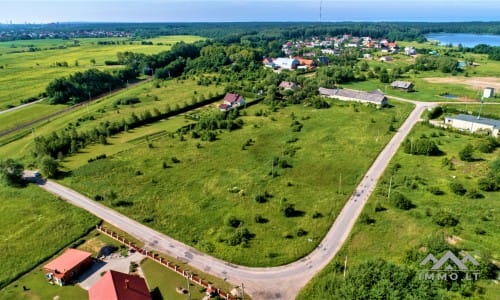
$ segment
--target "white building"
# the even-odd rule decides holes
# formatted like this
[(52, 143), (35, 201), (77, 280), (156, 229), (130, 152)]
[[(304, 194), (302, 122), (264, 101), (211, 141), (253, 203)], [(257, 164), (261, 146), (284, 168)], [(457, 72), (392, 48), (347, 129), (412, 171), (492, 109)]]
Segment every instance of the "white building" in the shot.
[(445, 125), (450, 126), (457, 129), (465, 131), (474, 132), (483, 131), (490, 132), (493, 137), (499, 137), (500, 124), (500, 120), (491, 119), (485, 118), (480, 118), (470, 115), (460, 114), (454, 117), (445, 117)]
[(352, 101), (364, 103), (369, 103), (374, 104), (378, 106), (385, 106), (387, 103), (387, 99), (383, 93), (379, 90), (375, 90), (371, 92), (367, 92), (355, 90), (347, 89), (331, 89), (319, 87), (319, 91), (320, 95), (344, 101)]
[(296, 69), (297, 67), (300, 63), (297, 59), (291, 58), (283, 58), (282, 57), (274, 59), (273, 63), (274, 63), (276, 67), (283, 69), (287, 69), (289, 70)]

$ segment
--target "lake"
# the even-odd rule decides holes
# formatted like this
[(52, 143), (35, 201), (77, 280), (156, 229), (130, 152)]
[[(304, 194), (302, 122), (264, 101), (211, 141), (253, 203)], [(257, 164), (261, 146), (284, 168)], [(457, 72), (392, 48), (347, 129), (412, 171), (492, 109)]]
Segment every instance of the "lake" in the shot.
[(500, 35), (465, 34), (461, 33), (437, 33), (425, 35), (429, 41), (434, 40), (439, 41), (441, 45), (445, 45), (450, 44), (457, 46), (461, 44), (465, 47), (469, 47), (471, 48), (479, 44), (486, 44), (492, 46), (500, 46)]

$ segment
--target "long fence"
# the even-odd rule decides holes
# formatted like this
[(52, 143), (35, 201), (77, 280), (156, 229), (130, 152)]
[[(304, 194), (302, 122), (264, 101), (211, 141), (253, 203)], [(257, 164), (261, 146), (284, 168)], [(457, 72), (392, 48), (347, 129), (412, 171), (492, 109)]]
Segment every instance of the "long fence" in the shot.
[(134, 243), (119, 235), (115, 232), (105, 228), (99, 225), (96, 225), (96, 229), (117, 241), (142, 254), (163, 266), (164, 266), (182, 276), (188, 279), (192, 282), (200, 286), (212, 291), (216, 292), (221, 298), (229, 300), (234, 300), (238, 299), (228, 293), (210, 284), (198, 276), (192, 274), (192, 273), (182, 269), (182, 268), (175, 264), (164, 258), (158, 254), (139, 247)]

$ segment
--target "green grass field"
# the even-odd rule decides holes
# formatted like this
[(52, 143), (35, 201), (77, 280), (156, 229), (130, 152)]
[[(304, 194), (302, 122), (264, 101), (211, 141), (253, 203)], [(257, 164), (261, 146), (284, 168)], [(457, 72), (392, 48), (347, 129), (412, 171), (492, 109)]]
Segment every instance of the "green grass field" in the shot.
[(0, 191), (0, 198), (3, 202), (0, 208), (0, 247), (2, 251), (2, 262), (0, 266), (0, 286), (4, 285), (20, 274), (30, 270), (43, 261), (50, 257), (56, 252), (65, 247), (79, 237), (83, 235), (98, 222), (97, 218), (45, 192), (32, 184), (24, 188), (20, 189), (1, 186)]
[[(242, 118), (245, 124), (242, 129), (220, 134), (217, 141), (209, 143), (185, 136), (182, 142), (177, 134), (173, 138), (165, 136), (153, 141), (150, 148), (146, 142), (132, 147), (127, 143), (121, 145), (124, 150), (107, 159), (86, 164), (87, 156), (94, 157), (104, 152), (107, 146), (84, 149), (85, 155), (83, 161), (77, 155), (68, 159), (68, 167), (82, 166), (73, 170), (72, 176), (64, 179), (64, 183), (90, 196), (101, 195), (105, 197), (104, 203), (133, 218), (202, 250), (229, 261), (254, 266), (280, 265), (294, 260), (310, 252), (321, 239), (357, 182), (391, 136), (388, 132), (390, 122), (393, 117), (397, 120), (396, 128), (412, 108), (409, 104), (398, 103), (392, 108), (378, 110), (374, 108), (337, 101), (330, 109), (320, 110), (299, 106), (290, 106), (264, 116), (255, 116), (255, 112), (268, 109), (263, 104), (250, 107)], [(238, 229), (225, 225), (224, 220), (231, 216), (237, 217), (254, 236), (247, 246), (229, 246), (223, 241), (238, 233)], [(282, 215), (281, 208), (293, 203), (301, 216), (287, 218)], [(287, 160), (291, 167), (283, 169), (270, 166), (274, 156)], [(291, 132), (292, 116), (304, 125), (300, 132)], [(266, 192), (271, 195), (265, 203), (257, 203), (253, 198)], [(268, 223), (256, 223), (254, 217), (260, 214)], [(273, 178), (267, 174), (274, 168), (280, 175)], [(252, 144), (242, 151), (242, 145), (251, 138)], [(117, 142), (126, 140), (127, 133), (117, 137)], [(234, 188), (243, 192), (233, 193), (227, 190)], [(173, 120), (167, 120), (160, 126), (166, 126)], [(174, 118), (176, 126), (183, 121)], [(341, 192), (339, 195), (339, 181), (341, 175)], [(154, 132), (151, 127), (146, 128), (146, 132)], [(112, 145), (117, 153), (120, 146)], [(172, 157), (181, 161), (174, 164)], [(133, 132), (129, 140), (136, 137)], [(259, 256), (254, 250), (259, 248)]]
[[(147, 110), (157, 109), (163, 112), (168, 105), (173, 111), (176, 107), (181, 107), (192, 102), (192, 98), (206, 97), (223, 92), (223, 86), (199, 86), (195, 80), (173, 80), (171, 81), (150, 81), (138, 84), (112, 96), (106, 97), (51, 120), (35, 126), (35, 136), (48, 135), (68, 127), (70, 123), (75, 126), (78, 122), (77, 130), (88, 130), (97, 126), (104, 121), (119, 121), (129, 118), (133, 112), (138, 115)], [(0, 156), (24, 159), (26, 163), (30, 163), (30, 154), (33, 148), (33, 136), (29, 134), (21, 138), (0, 147)], [(113, 102), (128, 97), (138, 97), (141, 102), (133, 105), (115, 107)], [(9, 114), (0, 115), (0, 124), (5, 119), (14, 122), (15, 118)], [(139, 135), (124, 138), (127, 140), (151, 133), (140, 130)], [(163, 131), (163, 122), (149, 126)], [(103, 153), (110, 154), (114, 153), (109, 146)], [(4, 141), (8, 141), (10, 136), (0, 138), (0, 145)], [(121, 144), (115, 151), (122, 151), (125, 145)], [(113, 145), (118, 137), (114, 137), (109, 140)], [(68, 160), (75, 161), (74, 157)], [(80, 164), (81, 160), (75, 164)], [(70, 164), (69, 167), (76, 166)], [(85, 163), (88, 158), (83, 160)], [(110, 152), (106, 152), (109, 148)]]
[[(142, 45), (140, 41), (132, 41), (127, 38), (96, 38), (78, 39), (80, 46), (75, 46), (74, 40), (39, 40), (4, 42), (0, 43), (0, 110), (4, 109), (9, 105), (18, 105), (20, 101), (40, 94), (51, 80), (80, 71), (95, 67), (102, 70), (115, 68), (118, 66), (105, 66), (105, 60), (115, 61), (117, 52), (129, 51), (147, 54), (152, 54), (169, 50), (172, 45), (180, 41), (190, 43), (204, 38), (196, 36), (166, 36), (147, 40), (153, 42), (153, 45)], [(114, 41), (118, 43), (114, 45), (99, 45), (97, 41)], [(29, 52), (30, 47), (38, 48), (42, 51)], [(56, 63), (68, 63), (67, 67), (58, 67)]]
[[(449, 183), (453, 181), (462, 183), (467, 190), (477, 189), (477, 179), (485, 175), (488, 163), (500, 156), (500, 149), (491, 154), (480, 153), (476, 150), (474, 154), (475, 162), (464, 162), (459, 159), (458, 152), (468, 143), (476, 145), (480, 142), (481, 138), (453, 133), (437, 129), (432, 129), (424, 125), (417, 125), (409, 136), (416, 138), (425, 135), (436, 142), (444, 154), (438, 157), (420, 156), (413, 156), (405, 153), (400, 149), (384, 174), (374, 193), (369, 200), (363, 212), (373, 219), (374, 223), (370, 225), (358, 221), (346, 243), (329, 265), (303, 290), (299, 299), (323, 299), (323, 291), (335, 277), (341, 278), (342, 274), (335, 266), (343, 266), (345, 257), (348, 256), (348, 268), (371, 259), (381, 258), (394, 263), (413, 267), (418, 270), (418, 263), (425, 257), (423, 253), (431, 243), (442, 243), (444, 236), (458, 249), (464, 250), (481, 258), (487, 257), (499, 261), (500, 229), (497, 212), (500, 208), (500, 192), (479, 192), (485, 197), (481, 199), (471, 199), (466, 196), (458, 196), (450, 190)], [(416, 207), (407, 211), (395, 208), (387, 199), (390, 181), (392, 186), (392, 193), (399, 192), (407, 196)], [(488, 280), (480, 280), (477, 285), (485, 289), (483, 295), (475, 294), (473, 299), (497, 299), (500, 290), (497, 283)], [(432, 221), (432, 217), (440, 211), (448, 211), (460, 221), (456, 227), (441, 227)], [(420, 254), (416, 261), (408, 262), (408, 256), (413, 250)], [(445, 157), (454, 161), (454, 170), (442, 164)], [(429, 192), (429, 187), (436, 187), (443, 191), (443, 195), (435, 195)], [(461, 295), (456, 291), (448, 293), (451, 299), (462, 299)], [(385, 208), (385, 210), (374, 210), (377, 206)]]

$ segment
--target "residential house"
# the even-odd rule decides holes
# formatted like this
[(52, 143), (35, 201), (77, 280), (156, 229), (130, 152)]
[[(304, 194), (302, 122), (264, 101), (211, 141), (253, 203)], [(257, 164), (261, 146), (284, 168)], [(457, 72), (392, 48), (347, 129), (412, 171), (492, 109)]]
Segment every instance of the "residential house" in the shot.
[(282, 81), (279, 85), (279, 88), (282, 88), (284, 90), (294, 90), (298, 88), (298, 86), (293, 82), (286, 81)]
[(262, 62), (264, 66), (265, 67), (273, 69), (276, 69), (277, 67), (278, 66), (274, 63), (274, 59), (272, 58), (264, 58)]
[(222, 111), (226, 111), (231, 109), (235, 107), (243, 106), (245, 103), (245, 98), (239, 94), (227, 93), (224, 98), (224, 102), (217, 107)]
[(395, 89), (397, 89), (409, 92), (409, 91), (413, 91), (413, 89), (414, 85), (410, 82), (402, 81), (395, 81), (391, 83), (391, 87)]
[(112, 270), (109, 270), (88, 290), (89, 300), (153, 300), (146, 282), (143, 278), (136, 275), (131, 275)]
[(92, 260), (91, 253), (75, 249), (69, 248), (62, 254), (58, 257), (47, 264), (43, 267), (45, 275), (49, 281), (53, 282), (58, 285), (62, 286), (76, 279), (80, 274), (91, 266), (93, 262)]
[(373, 55), (369, 53), (365, 53), (364, 55), (363, 53), (363, 58), (366, 59), (371, 59), (369, 60), (373, 59)]
[(480, 118), (475, 116), (469, 115), (460, 114), (452, 118), (451, 116), (445, 117), (445, 125), (461, 130), (466, 131), (473, 132), (489, 132), (493, 136), (498, 138), (500, 134), (499, 135), (500, 125), (500, 120), (484, 118)]
[(416, 55), (417, 53), (415, 48), (411, 47), (405, 47), (404, 52), (405, 50), (405, 55), (411, 56), (412, 55)]
[(310, 59), (306, 59), (297, 56), (297, 57), (294, 58), (299, 61), (299, 65), (304, 66), (308, 68), (312, 68), (316, 67), (316, 64), (314, 60)]
[(371, 92), (367, 92), (355, 90), (347, 89), (329, 89), (320, 87), (319, 90), (320, 95), (345, 101), (352, 101), (364, 103), (369, 103), (374, 104), (381, 107), (387, 105), (387, 99), (383, 93), (379, 89)]
[(381, 56), (379, 60), (383, 62), (388, 62), (392, 61), (392, 57), (390, 56)]

